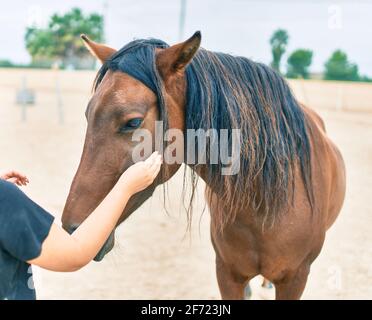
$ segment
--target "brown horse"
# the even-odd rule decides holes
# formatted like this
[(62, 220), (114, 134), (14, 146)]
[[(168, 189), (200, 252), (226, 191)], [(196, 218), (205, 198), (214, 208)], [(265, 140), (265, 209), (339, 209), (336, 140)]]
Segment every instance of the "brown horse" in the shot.
[[(131, 139), (138, 128), (147, 129), (155, 138), (155, 124), (158, 119), (164, 121), (164, 129), (178, 129), (185, 133), (189, 129), (226, 129), (231, 133), (232, 129), (239, 129), (241, 139), (239, 153), (240, 165), (238, 174), (222, 175), (223, 163), (186, 163), (192, 169), (194, 182), (197, 175), (207, 183), (206, 199), (210, 209), (212, 242), (216, 253), (216, 268), (219, 287), (223, 299), (243, 299), (245, 286), (254, 276), (261, 274), (275, 285), (277, 299), (299, 299), (305, 287), (311, 264), (318, 255), (324, 242), (326, 230), (332, 225), (341, 209), (345, 192), (345, 169), (341, 154), (326, 134), (323, 122), (314, 111), (297, 103), (284, 79), (270, 68), (245, 58), (200, 49), (201, 36), (198, 32), (185, 42), (170, 46), (159, 40), (135, 40), (118, 51), (82, 36), (87, 47), (103, 64), (96, 78), (93, 95), (86, 110), (88, 125), (83, 153), (63, 214), (63, 226), (71, 232), (80, 224), (108, 193), (124, 170), (133, 163), (132, 152), (139, 143)], [(119, 222), (123, 221), (151, 196), (156, 186), (165, 182), (179, 170), (180, 163), (164, 164), (161, 174), (149, 188), (131, 198)], [(113, 233), (95, 260), (100, 260), (114, 245)], [(185, 141), (175, 140), (175, 144), (183, 151)], [(205, 149), (210, 150), (213, 146), (209, 141)], [(228, 138), (230, 150), (232, 142)]]

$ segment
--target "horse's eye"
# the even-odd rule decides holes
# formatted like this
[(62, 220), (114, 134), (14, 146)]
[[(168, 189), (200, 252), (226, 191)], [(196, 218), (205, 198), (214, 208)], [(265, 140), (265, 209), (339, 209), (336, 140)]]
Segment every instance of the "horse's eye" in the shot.
[(123, 133), (134, 130), (140, 127), (143, 121), (143, 119), (141, 118), (134, 118), (130, 120), (122, 126), (120, 127), (119, 132), (122, 133)]

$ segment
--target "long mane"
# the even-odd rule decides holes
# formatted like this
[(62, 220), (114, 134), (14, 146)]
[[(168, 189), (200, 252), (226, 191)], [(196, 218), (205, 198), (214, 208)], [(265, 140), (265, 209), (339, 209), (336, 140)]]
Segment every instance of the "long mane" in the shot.
[[(222, 213), (214, 219), (221, 230), (235, 219), (237, 212), (252, 210), (264, 223), (269, 220), (273, 223), (278, 216), (290, 205), (295, 185), (296, 169), (300, 172), (311, 207), (313, 207), (313, 199), (311, 184), (311, 154), (309, 138), (309, 129), (303, 112), (286, 82), (277, 72), (262, 64), (256, 63), (244, 57), (236, 57), (228, 54), (211, 52), (200, 48), (186, 69), (187, 88), (186, 97), (186, 129), (241, 129), (240, 171), (237, 175), (227, 176), (221, 175), (222, 163), (209, 166), (209, 187), (216, 195), (224, 210), (218, 210)], [(128, 44), (111, 57), (98, 72), (95, 84), (96, 89), (108, 70), (119, 70), (132, 76), (145, 84), (157, 95), (161, 120), (165, 121), (164, 130), (167, 130), (167, 110), (164, 95), (164, 86), (156, 67), (155, 58), (155, 48), (168, 48), (167, 44), (161, 40), (152, 39), (148, 40), (136, 40)], [(192, 172), (192, 193), (195, 189), (197, 180), (195, 172)]]

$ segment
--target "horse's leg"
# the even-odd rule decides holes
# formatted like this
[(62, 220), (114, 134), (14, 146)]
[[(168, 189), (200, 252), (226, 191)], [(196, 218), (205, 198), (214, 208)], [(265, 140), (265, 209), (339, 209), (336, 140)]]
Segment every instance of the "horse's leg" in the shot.
[(216, 262), (216, 269), (217, 279), (222, 299), (225, 300), (241, 300), (245, 298), (245, 288), (248, 283), (250, 279), (240, 275), (235, 274), (229, 267), (224, 264), (221, 260), (217, 259)]
[(276, 300), (295, 300), (300, 299), (305, 287), (310, 269), (310, 264), (304, 264), (297, 269), (297, 271), (288, 274), (283, 278), (278, 281), (274, 281), (276, 292)]

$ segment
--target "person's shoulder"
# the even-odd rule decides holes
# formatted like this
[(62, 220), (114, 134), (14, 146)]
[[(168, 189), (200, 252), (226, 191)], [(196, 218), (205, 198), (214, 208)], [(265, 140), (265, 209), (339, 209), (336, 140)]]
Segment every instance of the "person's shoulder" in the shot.
[(0, 179), (0, 191), (9, 190), (19, 189), (14, 185), (14, 184), (2, 179)]
[(10, 197), (18, 196), (19, 194), (23, 194), (22, 193), (18, 187), (12, 183), (9, 182), (4, 180), (0, 179), (0, 199), (7, 199)]

